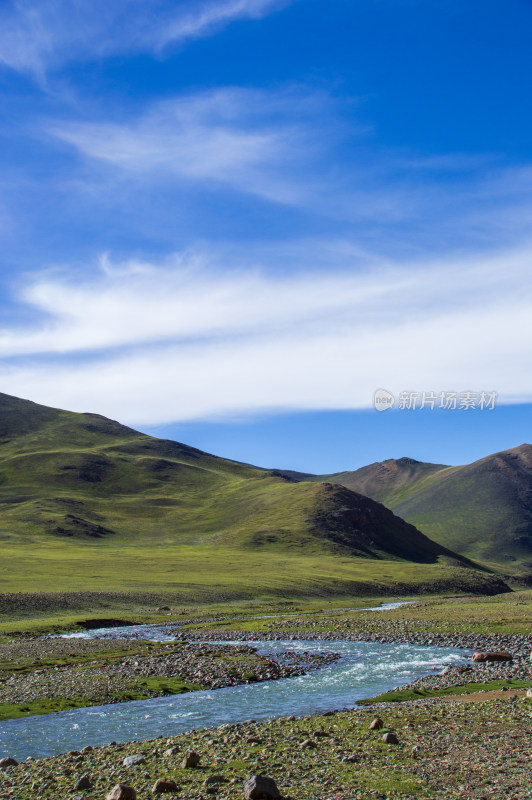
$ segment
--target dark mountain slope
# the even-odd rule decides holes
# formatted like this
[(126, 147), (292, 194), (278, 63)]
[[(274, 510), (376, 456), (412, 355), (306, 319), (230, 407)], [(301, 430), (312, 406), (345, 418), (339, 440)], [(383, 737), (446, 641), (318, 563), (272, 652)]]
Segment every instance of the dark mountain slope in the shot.
[[(328, 479), (381, 502), (436, 541), (448, 548), (473, 558), (505, 564), (520, 563), (527, 569), (532, 563), (532, 445), (524, 444), (516, 448), (494, 454), (468, 465), (452, 467), (420, 462), (407, 458), (378, 462), (354, 471), (327, 476), (314, 476), (312, 480), (321, 481)], [(309, 476), (303, 476), (302, 480), (309, 481)]]

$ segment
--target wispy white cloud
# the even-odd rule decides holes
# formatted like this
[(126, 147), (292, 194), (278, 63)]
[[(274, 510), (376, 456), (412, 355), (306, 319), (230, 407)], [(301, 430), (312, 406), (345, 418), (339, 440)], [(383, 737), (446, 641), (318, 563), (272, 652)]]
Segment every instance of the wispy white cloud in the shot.
[(171, 188), (184, 192), (198, 182), (203, 190), (232, 189), (334, 221), (370, 226), (360, 234), (373, 239), (378, 228), (380, 239), (385, 226), (411, 224), (419, 228), (412, 240), (459, 237), (469, 227), (474, 235), (489, 236), (510, 228), (517, 234), (528, 226), (530, 200), (531, 172), (528, 164), (508, 166), (488, 154), (480, 157), (457, 154), (426, 156), (373, 148), (370, 129), (358, 125), (357, 120), (343, 117), (344, 104), (322, 91), (296, 84), (274, 89), (223, 87), (212, 90), (184, 93), (123, 118), (84, 121), (58, 120), (47, 123), (47, 133), (74, 148), (88, 165), (89, 181), (102, 172), (109, 176), (117, 195), (125, 189), (134, 205), (136, 190), (149, 185), (151, 193)]
[(160, 48), (172, 43), (207, 35), (221, 26), (238, 19), (260, 19), (276, 9), (289, 4), (292, 0), (218, 0), (218, 2), (202, 3), (195, 8), (189, 4), (189, 11), (177, 16), (166, 25), (161, 27), (153, 37), (153, 43)]
[(505, 401), (532, 401), (532, 376), (523, 366), (529, 362), (532, 337), (532, 282), (530, 277), (531, 246), (490, 256), (456, 257), (425, 264), (383, 263), (353, 272), (331, 270), (327, 276), (302, 273), (285, 278), (264, 270), (218, 272), (203, 255), (183, 257), (163, 265), (131, 263), (113, 266), (105, 262), (97, 280), (80, 283), (59, 275), (34, 280), (21, 298), (44, 314), (37, 328), (3, 330), (0, 343), (5, 360), (0, 372), (3, 391), (78, 410), (93, 410), (139, 425), (282, 410), (364, 408), (370, 404), (373, 390), (383, 385), (393, 391), (444, 389), (497, 390)]
[(0, 62), (18, 71), (33, 73), (42, 79), (49, 68), (56, 68), (67, 62), (86, 59), (97, 59), (118, 54), (150, 52), (160, 56), (166, 47), (192, 39), (207, 36), (233, 21), (245, 19), (259, 19), (292, 1), (287, 0), (123, 0), (116, 2), (102, 0), (6, 0), (0, 11)]
[[(142, 116), (124, 123), (106, 122), (66, 122), (53, 124), (48, 128), (51, 134), (75, 147), (85, 156), (96, 159), (132, 175), (149, 175), (153, 182), (166, 182), (178, 179), (218, 182), (236, 187), (245, 192), (260, 195), (279, 202), (298, 202), (300, 193), (295, 184), (283, 178), (282, 167), (289, 163), (293, 169), (299, 160), (303, 142), (308, 135), (303, 124), (298, 125), (291, 121), (293, 96), (291, 92), (270, 92), (232, 88), (222, 88), (217, 90), (187, 95), (157, 104)], [(300, 109), (305, 102), (304, 96), (299, 93), (296, 99)]]

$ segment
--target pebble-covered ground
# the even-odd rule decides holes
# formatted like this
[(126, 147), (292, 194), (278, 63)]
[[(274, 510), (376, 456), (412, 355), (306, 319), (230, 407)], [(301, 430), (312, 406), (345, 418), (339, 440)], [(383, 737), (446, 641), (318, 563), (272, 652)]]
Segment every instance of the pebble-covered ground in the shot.
[[(40, 760), (31, 760), (0, 770), (0, 795), (3, 800), (60, 800), (102, 800), (114, 784), (125, 783), (136, 788), (138, 800), (153, 798), (152, 788), (158, 778), (173, 778), (178, 788), (163, 797), (196, 800), (210, 796), (224, 800), (241, 800), (244, 780), (251, 774), (263, 773), (275, 779), (282, 796), (296, 800), (404, 800), (411, 798), (458, 800), (524, 800), (532, 796), (530, 764), (532, 755), (532, 701), (511, 696), (507, 699), (466, 704), (435, 699), (299, 718), (285, 718), (257, 724), (253, 721), (143, 742), (110, 745)], [(199, 767), (187, 769), (181, 766), (186, 750), (194, 750), (201, 756)], [(369, 731), (370, 722), (377, 714), (384, 722), (382, 730)], [(382, 735), (395, 732), (398, 744), (385, 743)], [(91, 789), (77, 790), (77, 782), (85, 775)], [(134, 765), (124, 765), (125, 758), (137, 755)]]

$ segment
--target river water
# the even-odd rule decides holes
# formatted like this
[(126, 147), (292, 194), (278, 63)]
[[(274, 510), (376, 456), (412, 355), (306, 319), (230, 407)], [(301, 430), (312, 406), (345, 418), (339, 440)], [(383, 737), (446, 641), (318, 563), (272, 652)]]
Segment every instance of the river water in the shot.
[[(178, 635), (178, 631), (182, 624), (173, 622), (164, 624), (145, 624), (121, 626), (115, 626), (111, 628), (99, 628), (61, 634), (57, 634), (57, 638), (72, 638), (99, 639), (103, 638), (142, 639), (152, 641), (165, 642), (174, 641)], [(336, 609), (333, 613), (352, 611), (369, 611), (373, 612), (393, 610), (405, 605), (408, 605), (415, 601), (396, 601), (382, 603), (378, 606), (359, 608)], [(318, 613), (320, 612), (306, 612), (237, 617), (227, 617), (223, 619), (227, 622), (232, 621), (292, 617)]]
[[(314, 670), (303, 676), (212, 690), (199, 691), (147, 700), (80, 709), (0, 722), (0, 757), (9, 755), (20, 761), (28, 756), (43, 757), (81, 748), (87, 744), (100, 745), (115, 741), (129, 741), (176, 735), (193, 729), (217, 726), (224, 723), (242, 722), (251, 718), (258, 720), (293, 714), (301, 715), (351, 707), (356, 700), (374, 696), (422, 676), (440, 671), (445, 665), (465, 663), (471, 652), (461, 649), (372, 642), (287, 640), (247, 642), (262, 654), (304, 650), (341, 653), (341, 658), (333, 664)], [(106, 634), (116, 635), (119, 631), (107, 629)], [(93, 637), (95, 631), (85, 633)]]

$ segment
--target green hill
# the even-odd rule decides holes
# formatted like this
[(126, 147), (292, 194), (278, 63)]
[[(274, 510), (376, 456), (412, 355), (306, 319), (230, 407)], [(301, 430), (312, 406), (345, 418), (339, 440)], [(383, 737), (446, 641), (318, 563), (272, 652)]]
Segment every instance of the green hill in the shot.
[(298, 482), (275, 471), (267, 471), (219, 458), (176, 442), (153, 438), (98, 415), (66, 412), (0, 394), (0, 541), (3, 568), (0, 575), (0, 591), (71, 589), (97, 590), (153, 588), (178, 590), (189, 597), (248, 596), (263, 594), (378, 593), (399, 585), (403, 591), (463, 586), (469, 591), (497, 588), (493, 578), (474, 569), (471, 563), (432, 541), (377, 502), (331, 482)]
[[(379, 462), (351, 472), (344, 472), (329, 476), (314, 476), (313, 480), (327, 480), (338, 483), (380, 501), (421, 530), (432, 539), (447, 547), (471, 558), (506, 565), (519, 565), (528, 570), (532, 567), (532, 445), (524, 444), (516, 448), (494, 454), (468, 465), (454, 467), (420, 462), (407, 458)], [(309, 476), (301, 476), (302, 480), (309, 481)]]

